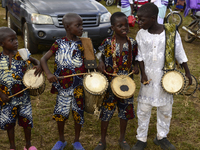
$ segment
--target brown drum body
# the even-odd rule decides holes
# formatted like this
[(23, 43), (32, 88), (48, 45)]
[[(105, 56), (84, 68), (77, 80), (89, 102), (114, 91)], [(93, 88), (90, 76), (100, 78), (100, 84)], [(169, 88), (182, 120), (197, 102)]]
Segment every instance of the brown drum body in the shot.
[(111, 88), (113, 93), (118, 97), (122, 99), (126, 99), (132, 97), (135, 91), (136, 87), (135, 83), (129, 76), (125, 75), (120, 75), (116, 77), (111, 81)]
[(192, 75), (191, 74), (192, 79), (192, 83), (193, 84), (189, 85), (189, 79), (186, 77), (185, 76), (186, 81), (186, 85), (182, 92), (180, 94), (184, 95), (189, 96), (195, 93), (197, 88), (198, 88), (198, 83), (196, 78)]
[(98, 72), (91, 72), (91, 76), (90, 74), (85, 76), (83, 79), (83, 83), (85, 94), (85, 111), (92, 114), (97, 113), (98, 113), (100, 107), (104, 98), (106, 90), (107, 90), (108, 86), (108, 82), (106, 77), (102, 74)]
[(43, 93), (45, 89), (45, 78), (43, 74), (42, 73), (39, 77), (38, 75), (36, 76), (34, 75), (35, 69), (30, 69), (26, 71), (23, 77), (23, 83), (26, 87), (30, 87), (29, 89), (29, 93), (31, 96), (35, 96), (39, 95)]
[(185, 76), (180, 72), (176, 70), (172, 70), (174, 71), (169, 71), (164, 74), (161, 81), (163, 89), (167, 92), (171, 94), (179, 94), (184, 89), (185, 85)]

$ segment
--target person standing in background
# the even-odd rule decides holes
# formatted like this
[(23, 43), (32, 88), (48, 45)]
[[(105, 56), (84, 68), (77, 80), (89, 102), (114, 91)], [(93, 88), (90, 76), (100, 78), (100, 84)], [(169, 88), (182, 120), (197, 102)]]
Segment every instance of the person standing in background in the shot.
[(165, 17), (168, 4), (168, 0), (151, 0), (152, 4), (153, 3), (158, 7), (159, 11), (157, 20), (159, 24), (163, 24), (164, 23), (164, 19)]
[(132, 15), (133, 11), (133, 0), (121, 0), (121, 12), (123, 12), (127, 17), (131, 15)]

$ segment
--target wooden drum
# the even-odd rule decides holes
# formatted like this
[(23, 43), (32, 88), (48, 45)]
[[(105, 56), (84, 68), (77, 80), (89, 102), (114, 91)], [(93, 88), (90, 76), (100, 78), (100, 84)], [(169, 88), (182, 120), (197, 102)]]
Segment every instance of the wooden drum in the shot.
[(35, 96), (39, 95), (43, 93), (45, 89), (45, 78), (43, 74), (42, 73), (39, 77), (38, 75), (36, 76), (34, 75), (35, 69), (30, 69), (26, 71), (23, 77), (23, 83), (26, 87), (30, 87), (27, 89), (29, 89), (29, 93), (31, 96)]
[(108, 87), (108, 82), (106, 77), (102, 74), (98, 72), (91, 72), (91, 74), (86, 75), (83, 79), (83, 83), (85, 95), (85, 111), (89, 113), (94, 114), (99, 113), (99, 109), (101, 105), (105, 95), (106, 91)]
[(165, 91), (171, 94), (179, 94), (185, 87), (185, 76), (180, 72), (176, 70), (172, 70), (174, 71), (169, 71), (164, 74), (161, 80), (162, 86)]
[(111, 82), (111, 89), (114, 94), (118, 97), (122, 99), (126, 99), (132, 97), (135, 91), (136, 87), (136, 85), (134, 81), (127, 75), (118, 75), (118, 76), (114, 78)]

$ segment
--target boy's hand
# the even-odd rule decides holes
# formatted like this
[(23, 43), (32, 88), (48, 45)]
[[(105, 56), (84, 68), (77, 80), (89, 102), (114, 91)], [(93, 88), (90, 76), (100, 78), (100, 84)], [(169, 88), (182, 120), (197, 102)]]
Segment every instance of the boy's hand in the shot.
[(47, 78), (50, 83), (57, 82), (58, 82), (58, 80), (56, 76), (51, 73), (52, 74), (47, 74)]
[(39, 75), (40, 76), (43, 71), (42, 67), (39, 65), (35, 66), (34, 65), (33, 69), (37, 68), (36, 69), (34, 73), (35, 76)]
[(101, 61), (98, 66), (99, 67), (97, 67), (99, 71), (103, 73), (105, 69), (105, 65), (103, 61)]
[(0, 96), (3, 102), (5, 103), (9, 102), (10, 99), (8, 97), (8, 95), (7, 95), (2, 92), (0, 92)]
[[(142, 77), (141, 77), (141, 82), (142, 84), (146, 85), (146, 84), (149, 84), (148, 79), (147, 77), (146, 74), (142, 75)], [(145, 83), (145, 84), (144, 83)]]
[(139, 69), (137, 65), (133, 67), (133, 70), (134, 74), (139, 74)]
[(185, 75), (189, 80), (189, 85), (193, 84), (192, 83), (192, 78), (190, 73), (186, 73)]

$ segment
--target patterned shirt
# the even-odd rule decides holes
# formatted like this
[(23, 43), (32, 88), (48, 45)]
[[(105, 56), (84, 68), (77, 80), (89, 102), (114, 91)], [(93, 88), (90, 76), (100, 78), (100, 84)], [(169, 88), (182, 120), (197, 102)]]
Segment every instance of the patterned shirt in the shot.
[[(86, 72), (83, 61), (84, 57), (84, 49), (80, 40), (76, 41), (69, 40), (65, 37), (61, 38), (63, 39), (57, 39), (50, 49), (55, 55), (54, 71), (54, 75), (57, 76), (67, 76), (73, 74), (83, 73)], [(60, 79), (58, 83), (55, 83), (55, 81), (52, 85), (51, 93), (57, 93), (62, 91), (63, 92), (67, 93), (67, 95), (73, 95), (73, 91), (77, 86), (82, 85), (82, 76), (72, 76), (74, 77), (63, 78), (65, 79)]]
[[(128, 68), (128, 61), (129, 49), (128, 42), (126, 43), (124, 43), (123, 46), (122, 54), (120, 56), (120, 46), (117, 42), (116, 45), (116, 56), (117, 70), (117, 74), (123, 74), (127, 75), (129, 72), (130, 68)], [(106, 72), (111, 73), (113, 73), (113, 59), (111, 49), (111, 45), (112, 37), (108, 37), (110, 38), (105, 39), (99, 47), (98, 49), (102, 52), (103, 55), (105, 55), (105, 66)], [(131, 38), (130, 39), (130, 40), (132, 48), (132, 56), (136, 56), (137, 54), (137, 44), (135, 40)], [(113, 77), (108, 75), (108, 79), (110, 82), (112, 78)]]
[[(9, 57), (8, 55), (4, 55), (2, 51), (0, 54), (0, 90), (5, 94), (9, 95), (13, 95), (18, 92), (24, 89), (25, 87), (23, 84), (22, 80), (25, 72), (27, 69), (28, 64), (29, 66), (29, 61), (24, 61), (20, 55), (19, 56), (19, 52), (15, 53), (17, 54), (13, 56), (10, 66), (9, 63)], [(30, 101), (30, 98), (27, 90), (11, 98), (9, 103), (6, 104), (12, 104), (10, 105), (16, 106), (21, 104), (25, 104), (26, 102)], [(4, 104), (0, 98), (0, 105), (5, 105), (5, 102)]]

